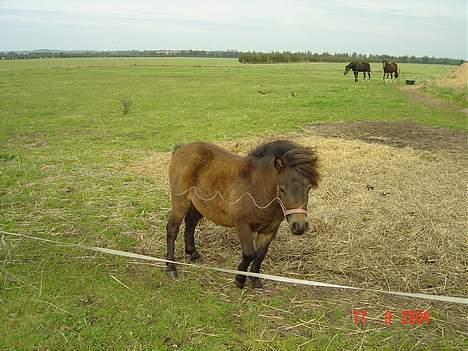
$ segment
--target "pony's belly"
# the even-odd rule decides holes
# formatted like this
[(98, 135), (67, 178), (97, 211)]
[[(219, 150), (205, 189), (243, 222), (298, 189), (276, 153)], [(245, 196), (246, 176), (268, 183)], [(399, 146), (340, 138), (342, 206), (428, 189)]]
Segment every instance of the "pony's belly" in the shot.
[(200, 201), (195, 201), (191, 200), (197, 210), (207, 219), (215, 224), (227, 227), (234, 227), (234, 222), (231, 216), (227, 207), (217, 201), (212, 201), (215, 203), (211, 203)]

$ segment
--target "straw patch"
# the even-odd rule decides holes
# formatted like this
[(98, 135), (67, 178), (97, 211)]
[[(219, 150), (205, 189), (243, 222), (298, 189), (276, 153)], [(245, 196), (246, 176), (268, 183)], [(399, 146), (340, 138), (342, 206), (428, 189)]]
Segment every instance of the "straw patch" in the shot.
[(468, 89), (468, 63), (464, 63), (448, 74), (434, 81), (434, 84), (439, 86), (457, 89)]
[[(296, 134), (286, 136), (303, 145), (316, 147), (320, 158), (323, 179), (318, 189), (310, 194), (309, 215), (313, 231), (301, 237), (291, 236), (287, 227), (283, 224), (264, 261), (263, 271), (272, 274), (296, 275), (303, 278), (364, 287), (443, 294), (468, 295), (466, 228), (467, 219), (466, 202), (466, 161), (461, 158), (453, 158), (441, 153), (434, 153), (407, 148), (399, 149), (384, 145), (369, 144), (361, 141), (336, 139)], [(240, 259), (240, 249), (234, 230), (218, 226), (203, 220), (196, 231), (196, 243), (205, 263), (231, 268), (235, 267)], [(168, 190), (167, 171), (171, 153), (155, 153), (132, 166), (132, 172), (153, 178), (157, 187)], [(225, 142), (220, 144), (229, 150), (243, 154), (264, 140), (260, 138)], [(183, 238), (179, 237), (177, 244), (178, 261), (183, 258)], [(152, 253), (164, 254), (165, 246), (144, 244), (153, 249)], [(157, 235), (163, 237), (164, 232)]]

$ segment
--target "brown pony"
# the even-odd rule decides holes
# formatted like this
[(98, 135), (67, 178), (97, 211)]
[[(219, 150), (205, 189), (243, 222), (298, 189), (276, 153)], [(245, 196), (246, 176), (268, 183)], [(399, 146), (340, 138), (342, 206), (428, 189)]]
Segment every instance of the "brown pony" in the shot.
[[(299, 236), (308, 230), (308, 223), (306, 219), (309, 189), (318, 186), (319, 176), (317, 156), (314, 149), (300, 146), (290, 141), (279, 140), (260, 145), (244, 157), (229, 152), (215, 145), (203, 142), (198, 142), (176, 147), (173, 153), (169, 171), (172, 209), (167, 225), (167, 259), (174, 262), (174, 247), (181, 223), (185, 219), (185, 252), (192, 261), (200, 257), (195, 248), (194, 237), (195, 228), (202, 216), (219, 225), (236, 228), (242, 251), (242, 259), (237, 269), (246, 272), (252, 262), (251, 272), (258, 273), (262, 262), (282, 220), (286, 218), (291, 232)], [(246, 275), (236, 275), (235, 281), (238, 288), (243, 288), (246, 280)], [(169, 276), (176, 277), (176, 265), (168, 262), (167, 269)], [(258, 289), (262, 286), (260, 278), (251, 278), (253, 287)], [(254, 243), (254, 232), (258, 233)]]
[[(395, 63), (384, 60), (382, 63), (383, 63), (383, 72), (384, 70), (383, 78), (384, 80), (389, 78), (389, 74), (390, 76), (390, 80), (391, 78), (393, 83), (393, 78), (397, 79), (399, 75), (399, 72), (398, 65)], [(393, 75), (394, 73), (394, 77)]]

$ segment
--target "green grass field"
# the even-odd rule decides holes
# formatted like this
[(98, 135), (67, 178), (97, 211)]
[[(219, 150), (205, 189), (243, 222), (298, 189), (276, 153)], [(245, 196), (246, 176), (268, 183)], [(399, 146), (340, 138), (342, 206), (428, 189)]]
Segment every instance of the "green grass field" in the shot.
[[(152, 180), (127, 171), (134, 162), (155, 151), (169, 151), (176, 144), (197, 140), (218, 141), (243, 137), (298, 131), (305, 123), (359, 120), (408, 120), (448, 128), (466, 128), (466, 117), (462, 112), (437, 110), (411, 101), (397, 89), (403, 84), (382, 84), (380, 64), (373, 65), (373, 79), (369, 82), (354, 82), (351, 75), (343, 76), (343, 64), (308, 64), (242, 65), (231, 59), (152, 59), (55, 59), (0, 62), (0, 230), (149, 254), (141, 244), (140, 238), (156, 236), (163, 243), (169, 196), (155, 187)], [(302, 288), (278, 285), (274, 291), (265, 294), (235, 288), (230, 276), (188, 271), (176, 282), (169, 280), (162, 269), (117, 258), (5, 236), (0, 243), (0, 349), (71, 349), (244, 350), (351, 349), (360, 343), (369, 349), (410, 349), (427, 336), (422, 328), (409, 332), (401, 326), (378, 328), (368, 335), (359, 329), (352, 336), (351, 303), (339, 303), (340, 293), (317, 290), (319, 302), (270, 318), (271, 312), (284, 310), (291, 300), (301, 300)], [(414, 65), (401, 65), (402, 79), (431, 80), (452, 70), (452, 66)], [(315, 317), (323, 322), (323, 328), (283, 331), (273, 338), (276, 318), (289, 319), (292, 326)], [(460, 336), (447, 328), (442, 339), (430, 339), (431, 349), (455, 347)], [(120, 110), (121, 99), (127, 96), (133, 99), (132, 112), (124, 116)]]

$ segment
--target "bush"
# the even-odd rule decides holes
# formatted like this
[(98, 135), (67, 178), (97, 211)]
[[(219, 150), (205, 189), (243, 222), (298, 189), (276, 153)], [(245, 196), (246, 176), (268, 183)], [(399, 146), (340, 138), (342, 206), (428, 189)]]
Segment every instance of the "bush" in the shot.
[(132, 98), (127, 96), (128, 97), (123, 97), (121, 100), (121, 110), (123, 114), (124, 115), (128, 115), (126, 114), (130, 113), (133, 102)]

